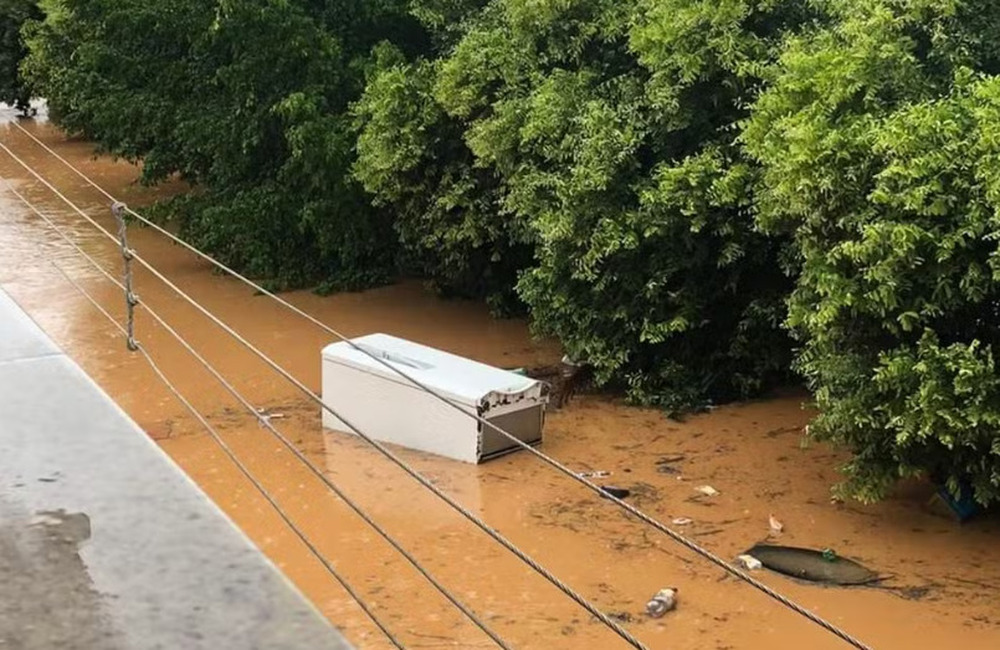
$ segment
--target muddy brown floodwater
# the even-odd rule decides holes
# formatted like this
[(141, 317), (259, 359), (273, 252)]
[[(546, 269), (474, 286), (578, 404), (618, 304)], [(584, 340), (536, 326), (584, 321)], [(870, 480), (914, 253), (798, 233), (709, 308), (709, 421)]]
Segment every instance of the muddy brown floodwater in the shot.
[[(835, 549), (888, 577), (878, 588), (833, 588), (803, 584), (760, 570), (757, 577), (876, 648), (1000, 649), (1000, 523), (990, 519), (960, 525), (926, 507), (930, 491), (920, 484), (902, 486), (892, 498), (876, 506), (832, 503), (828, 494), (843, 456), (821, 445), (804, 445), (802, 432), (810, 417), (803, 394), (794, 392), (751, 403), (726, 406), (679, 423), (603, 396), (582, 395), (547, 420), (543, 450), (577, 470), (609, 470), (608, 481), (632, 490), (631, 502), (662, 521), (690, 518), (679, 530), (727, 560), (768, 537), (771, 513), (784, 523), (784, 531), (770, 540), (798, 546)], [(402, 451), (408, 461), (655, 649), (843, 648), (840, 640), (611, 506), (523, 451), (476, 467)], [(619, 638), (377, 454), (355, 439), (322, 433), (318, 408), (147, 273), (138, 271), (135, 289), (256, 404), (285, 416), (274, 423), (515, 648), (596, 649), (627, 647)], [(390, 647), (364, 615), (137, 357), (129, 353), (117, 332), (51, 265), (54, 260), (120, 318), (123, 298), (7, 190), (0, 186), (0, 283), (234, 520), (360, 649)], [(491, 644), (247, 414), (203, 369), (139, 310), (136, 334), (178, 386), (210, 419), (326, 558), (335, 564), (409, 648), (489, 648)], [(438, 300), (413, 282), (375, 290), (322, 298), (307, 292), (290, 293), (289, 300), (350, 336), (385, 331), (499, 366), (552, 364), (561, 354), (555, 343), (532, 340), (524, 322), (491, 320), (482, 305)], [(148, 229), (132, 227), (131, 243), (146, 259), (311, 387), (319, 387), (320, 350), (332, 337), (235, 281), (212, 273), (207, 265)], [(135, 167), (93, 156), (91, 144), (73, 141), (40, 120), (19, 122), (115, 195), (137, 207), (178, 188), (144, 189), (134, 184)], [(117, 274), (121, 260), (114, 247), (8, 157), (0, 152), (0, 174), (72, 233), (78, 243)], [(96, 192), (12, 125), (6, 111), (0, 140), (90, 214), (111, 226), (108, 204)], [(648, 597), (667, 585), (679, 588), (679, 608), (659, 620), (643, 614)], [(720, 492), (714, 497), (699, 496), (695, 488), (709, 483)]]

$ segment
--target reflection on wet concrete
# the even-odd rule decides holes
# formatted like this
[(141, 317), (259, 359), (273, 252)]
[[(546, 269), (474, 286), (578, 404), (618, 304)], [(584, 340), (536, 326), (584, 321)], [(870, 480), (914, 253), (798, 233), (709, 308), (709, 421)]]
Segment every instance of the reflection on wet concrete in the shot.
[(0, 647), (7, 649), (61, 648), (87, 650), (116, 650), (123, 647), (120, 636), (111, 625), (100, 594), (96, 591), (80, 552), (80, 548), (91, 536), (91, 521), (85, 513), (68, 513), (63, 510), (38, 512), (34, 515), (16, 508), (4, 499), (0, 499)]

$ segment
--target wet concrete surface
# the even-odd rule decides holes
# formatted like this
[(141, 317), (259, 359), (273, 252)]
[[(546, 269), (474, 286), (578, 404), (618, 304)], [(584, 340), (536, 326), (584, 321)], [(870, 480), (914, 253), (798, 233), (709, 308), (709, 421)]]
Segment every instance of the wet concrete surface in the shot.
[[(961, 525), (928, 508), (929, 487), (909, 482), (878, 506), (831, 502), (829, 493), (845, 454), (804, 440), (803, 428), (811, 418), (804, 392), (790, 391), (674, 422), (655, 411), (628, 407), (613, 397), (584, 393), (547, 418), (543, 450), (579, 471), (607, 470), (605, 482), (632, 490), (628, 500), (664, 522), (691, 520), (676, 529), (728, 560), (761, 541), (837, 551), (886, 576), (877, 587), (834, 588), (803, 584), (764, 570), (755, 576), (877, 648), (935, 648), (956, 645), (968, 650), (1000, 648), (1000, 522), (991, 517)], [(474, 466), (401, 450), (414, 466), (623, 624), (652, 649), (843, 649), (843, 642), (619, 511), (523, 452)], [(340, 486), (516, 648), (604, 650), (626, 646), (570, 601), (356, 439), (323, 432), (318, 408), (152, 278), (138, 272), (136, 290), (222, 371), (256, 405), (283, 416), (273, 422)], [(56, 258), (119, 318), (123, 298), (10, 196), (0, 192), (0, 283), (208, 494), (359, 648), (389, 648), (389, 644), (140, 361), (126, 351), (122, 338), (48, 264)], [(208, 417), (321, 552), (337, 565), (410, 648), (487, 648), (493, 646), (272, 438), (140, 310), (136, 333), (167, 373)], [(285, 297), (351, 337), (381, 331), (499, 366), (528, 367), (557, 363), (562, 353), (553, 342), (533, 339), (523, 321), (492, 321), (483, 305), (435, 299), (413, 281), (371, 291), (322, 297), (304, 291)], [(333, 338), (228, 278), (146, 229), (133, 228), (129, 240), (150, 262), (315, 390), (320, 388), (320, 351)], [(43, 123), (24, 122), (25, 126), (118, 196), (137, 207), (177, 187), (150, 190), (134, 185), (135, 167), (92, 157), (92, 145), (68, 139)], [(0, 138), (103, 223), (111, 225), (109, 209), (101, 197), (15, 129), (0, 127)], [(2, 156), (0, 173), (70, 229), (79, 243), (117, 273), (119, 252)], [(647, 619), (643, 609), (649, 597), (667, 585), (680, 587), (678, 608), (660, 619)], [(767, 520), (772, 513), (785, 524), (781, 534), (772, 534)], [(694, 489), (711, 484), (720, 494), (707, 498)]]
[(0, 291), (0, 648), (22, 650), (97, 650), (322, 648), (347, 650), (348, 646), (320, 614), (148, 437)]
[(0, 505), (0, 592), (0, 647), (23, 650), (49, 648), (92, 648), (102, 650), (123, 650), (127, 647), (112, 625), (101, 594), (95, 590), (87, 568), (81, 556), (81, 548), (90, 538), (89, 518), (85, 513), (43, 512), (33, 515), (26, 511), (19, 511), (6, 502)]

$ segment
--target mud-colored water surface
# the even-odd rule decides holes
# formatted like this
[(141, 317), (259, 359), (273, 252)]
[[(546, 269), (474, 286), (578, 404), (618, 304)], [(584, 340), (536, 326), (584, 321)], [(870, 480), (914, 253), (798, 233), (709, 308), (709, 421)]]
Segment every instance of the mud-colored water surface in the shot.
[[(886, 576), (877, 587), (837, 588), (805, 584), (761, 570), (755, 576), (876, 648), (1000, 648), (1000, 522), (989, 518), (960, 525), (927, 507), (929, 488), (913, 483), (876, 507), (830, 502), (829, 490), (843, 456), (821, 445), (803, 445), (802, 430), (810, 418), (801, 393), (792, 392), (761, 401), (723, 407), (680, 423), (602, 396), (582, 395), (547, 420), (543, 450), (576, 470), (608, 470), (607, 482), (632, 490), (630, 501), (661, 521), (692, 520), (675, 528), (728, 561), (760, 541), (834, 550)], [(842, 648), (845, 643), (522, 452), (474, 466), (403, 451), (403, 457), (653, 648), (687, 649)], [(570, 600), (359, 440), (321, 431), (318, 407), (146, 272), (136, 271), (136, 291), (257, 405), (281, 416), (272, 420), (325, 472), (515, 648), (623, 648), (628, 646)], [(120, 335), (51, 265), (56, 262), (121, 319), (124, 298), (0, 183), (0, 283), (250, 536), (360, 649), (391, 647), (372, 624), (136, 355), (128, 352)], [(488, 648), (494, 646), (263, 428), (140, 309), (136, 334), (183, 393), (202, 410), (323, 555), (333, 563), (408, 648)], [(561, 351), (551, 342), (532, 340), (524, 322), (491, 320), (482, 305), (438, 300), (413, 282), (361, 293), (322, 298), (304, 291), (288, 295), (292, 302), (348, 335), (387, 332), (500, 366), (538, 365), (557, 361)], [(129, 243), (165, 274), (313, 389), (319, 389), (320, 349), (334, 338), (274, 303), (212, 269), (151, 230), (132, 227)], [(135, 167), (93, 156), (91, 144), (71, 140), (41, 121), (19, 122), (109, 191), (136, 208), (176, 188), (150, 190), (134, 185)], [(122, 260), (117, 249), (1, 151), (0, 174), (68, 231), (78, 244), (119, 275)], [(106, 227), (113, 221), (104, 198), (13, 126), (7, 113), (0, 140)], [(678, 609), (657, 620), (643, 614), (648, 597), (667, 586), (680, 588)], [(785, 525), (773, 534), (767, 520), (772, 513)], [(705, 497), (695, 489), (711, 484), (719, 494)]]

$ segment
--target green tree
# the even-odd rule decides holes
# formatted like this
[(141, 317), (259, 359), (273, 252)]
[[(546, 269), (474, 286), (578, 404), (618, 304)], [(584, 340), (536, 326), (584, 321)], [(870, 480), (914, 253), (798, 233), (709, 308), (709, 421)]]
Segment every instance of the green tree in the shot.
[(1000, 381), (995, 364), (1000, 308), (999, 194), (1000, 110), (1000, 5), (986, 0), (852, 0), (830, 4), (833, 22), (825, 28), (791, 39), (743, 133), (747, 148), (764, 166), (758, 194), (760, 225), (772, 233), (791, 233), (795, 240), (797, 286), (790, 299), (788, 322), (803, 344), (797, 363), (813, 388), (821, 413), (810, 431), (853, 450), (843, 491), (866, 501), (881, 498), (900, 477), (928, 475), (956, 489), (968, 483), (983, 504), (1000, 499)]
[(478, 17), (438, 70), (433, 94), (445, 111), (464, 125), (464, 139), (478, 166), (492, 170), (502, 181), (496, 211), (515, 233), (527, 228), (535, 249), (535, 263), (523, 271), (517, 288), (530, 309), (537, 331), (559, 337), (571, 355), (593, 363), (597, 381), (624, 384), (633, 400), (673, 408), (749, 395), (783, 377), (788, 365), (788, 343), (780, 325), (786, 281), (777, 263), (780, 244), (754, 232), (751, 189), (755, 171), (736, 144), (737, 126), (758, 90), (761, 70), (774, 56), (783, 34), (809, 19), (796, 2), (677, 0), (494, 0)]
[(41, 13), (35, 0), (0, 0), (0, 101), (16, 108), (25, 114), (30, 112), (31, 91), (20, 72), (20, 66), (28, 52), (22, 34), (22, 28), (27, 21), (40, 19)]
[(445, 295), (488, 299), (495, 313), (508, 314), (524, 309), (514, 293), (518, 272), (532, 261), (532, 248), (529, 229), (510, 215), (501, 215), (500, 179), (492, 168), (478, 163), (464, 140), (465, 123), (447, 114), (433, 94), (442, 62), (433, 55), (451, 48), (463, 25), (476, 16), (482, 1), (425, 0), (412, 6), (414, 14), (422, 18), (436, 46), (411, 60), (393, 44), (382, 44), (362, 98), (354, 107), (358, 131), (356, 175), (378, 204), (392, 210), (399, 239), (406, 256), (408, 271), (428, 278)]
[(387, 280), (395, 272), (394, 243), (390, 214), (374, 208), (350, 172), (355, 154), (349, 105), (360, 96), (372, 45), (388, 36), (405, 48), (422, 46), (423, 32), (405, 12), (404, 2), (349, 0), (235, 0), (219, 3), (178, 0), (150, 3), (137, 0), (48, 0), (46, 20), (31, 31), (27, 71), (49, 100), (59, 123), (71, 131), (93, 138), (111, 153), (143, 161), (145, 181), (156, 182), (177, 173), (200, 188), (172, 204), (168, 212), (180, 219), (185, 236), (241, 269), (283, 285), (322, 281), (330, 288), (366, 286)]

